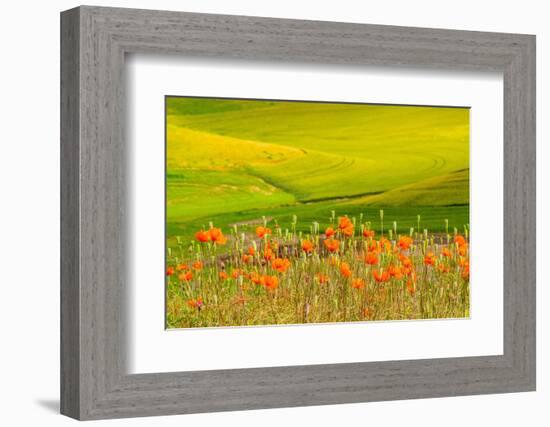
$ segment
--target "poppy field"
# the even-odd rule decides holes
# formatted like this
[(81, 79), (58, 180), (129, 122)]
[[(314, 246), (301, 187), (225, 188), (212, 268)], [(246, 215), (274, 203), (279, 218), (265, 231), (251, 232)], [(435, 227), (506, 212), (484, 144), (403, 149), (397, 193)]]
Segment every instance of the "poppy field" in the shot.
[(469, 317), (469, 109), (457, 108), (240, 100), (207, 98), (166, 97), (166, 328), (262, 325)]

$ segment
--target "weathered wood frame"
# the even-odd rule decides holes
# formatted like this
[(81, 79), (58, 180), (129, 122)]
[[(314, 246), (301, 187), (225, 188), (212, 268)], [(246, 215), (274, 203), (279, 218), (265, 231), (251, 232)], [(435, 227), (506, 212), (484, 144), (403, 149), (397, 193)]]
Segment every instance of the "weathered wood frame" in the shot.
[[(61, 13), (61, 413), (79, 419), (95, 419), (313, 405), (535, 390), (535, 36), (525, 35), (337, 23), (83, 6)], [(272, 60), (330, 64), (412, 66), (457, 70), (490, 70), (504, 73), (504, 355), (495, 356), (188, 372), (127, 375), (125, 368), (125, 324), (126, 244), (127, 228), (125, 222), (126, 164), (124, 131), (124, 67), (125, 53), (165, 53), (191, 56)]]

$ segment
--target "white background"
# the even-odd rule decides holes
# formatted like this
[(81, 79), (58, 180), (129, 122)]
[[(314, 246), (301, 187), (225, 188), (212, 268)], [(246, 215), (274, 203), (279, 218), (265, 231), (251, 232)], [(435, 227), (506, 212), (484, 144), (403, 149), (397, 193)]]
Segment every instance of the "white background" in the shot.
[[(502, 102), (502, 74), (402, 69), (398, 71), (382, 67), (365, 67), (352, 71), (338, 67), (302, 66), (298, 69), (287, 64), (246, 61), (193, 60), (133, 54), (127, 61), (130, 160), (132, 193), (129, 212), (132, 240), (130, 252), (130, 315), (127, 321), (131, 328), (130, 355), (132, 373), (242, 368), (486, 355), (502, 354), (502, 251), (494, 248), (502, 248), (503, 205)], [(375, 322), (343, 324), (164, 330), (164, 314), (163, 286), (165, 237), (164, 232), (164, 147), (164, 98), (166, 94), (277, 99), (348, 101), (395, 104), (470, 106), (471, 248), (471, 318), (396, 322)], [(190, 340), (195, 350), (188, 351)], [(223, 357), (219, 357), (219, 349), (223, 349)]]
[[(59, 219), (59, 11), (79, 4), (72, 1), (28, 2), (8, 2), (2, 8), (2, 65), (0, 69), (1, 136), (0, 175), (2, 206), (0, 210), (0, 269), (2, 348), (0, 359), (3, 369), (0, 390), (2, 406), (0, 418), (3, 425), (64, 426), (74, 422), (57, 414), (59, 373)], [(549, 277), (543, 262), (550, 254), (543, 242), (550, 238), (548, 226), (549, 208), (546, 182), (550, 173), (541, 166), (550, 161), (547, 147), (541, 142), (549, 138), (549, 125), (542, 120), (550, 115), (550, 96), (547, 77), (550, 73), (550, 31), (544, 2), (526, 0), (518, 2), (464, 0), (459, 3), (448, 4), (438, 1), (357, 2), (352, 0), (328, 1), (309, 1), (205, 0), (157, 1), (96, 1), (104, 5), (235, 14), (478, 30), (531, 33), (537, 33), (538, 151), (538, 239), (539, 243), (538, 292), (538, 392), (527, 393), (314, 407), (109, 421), (104, 424), (127, 426), (199, 425), (203, 426), (314, 425), (318, 426), (353, 425), (462, 426), (479, 425), (516, 426), (520, 425), (545, 426), (549, 424), (550, 374), (547, 363), (550, 340), (547, 284)]]

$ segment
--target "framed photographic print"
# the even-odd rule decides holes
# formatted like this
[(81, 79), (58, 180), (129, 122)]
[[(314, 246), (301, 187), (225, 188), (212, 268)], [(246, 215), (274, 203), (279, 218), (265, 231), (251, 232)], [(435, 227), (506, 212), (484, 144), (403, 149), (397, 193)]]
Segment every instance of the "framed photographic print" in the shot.
[(534, 36), (82, 6), (61, 14), (62, 225), (61, 342), (61, 412), (78, 420), (297, 406), (535, 390), (535, 40)]

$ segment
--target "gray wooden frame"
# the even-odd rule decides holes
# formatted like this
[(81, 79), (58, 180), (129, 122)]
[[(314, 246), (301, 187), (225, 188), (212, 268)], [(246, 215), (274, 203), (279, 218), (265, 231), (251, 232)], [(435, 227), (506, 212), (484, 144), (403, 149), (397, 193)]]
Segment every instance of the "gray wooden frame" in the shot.
[[(93, 419), (300, 406), (535, 390), (535, 36), (527, 35), (477, 32), (171, 12), (82, 6), (61, 13), (61, 413), (79, 419)], [(125, 287), (128, 267), (125, 260), (127, 230), (125, 222), (126, 162), (124, 132), (124, 67), (125, 53), (173, 53), (196, 57), (238, 58), (330, 64), (412, 66), (456, 70), (480, 70), (501, 71), (504, 77), (504, 355), (494, 356), (301, 366), (128, 375), (125, 369)]]

